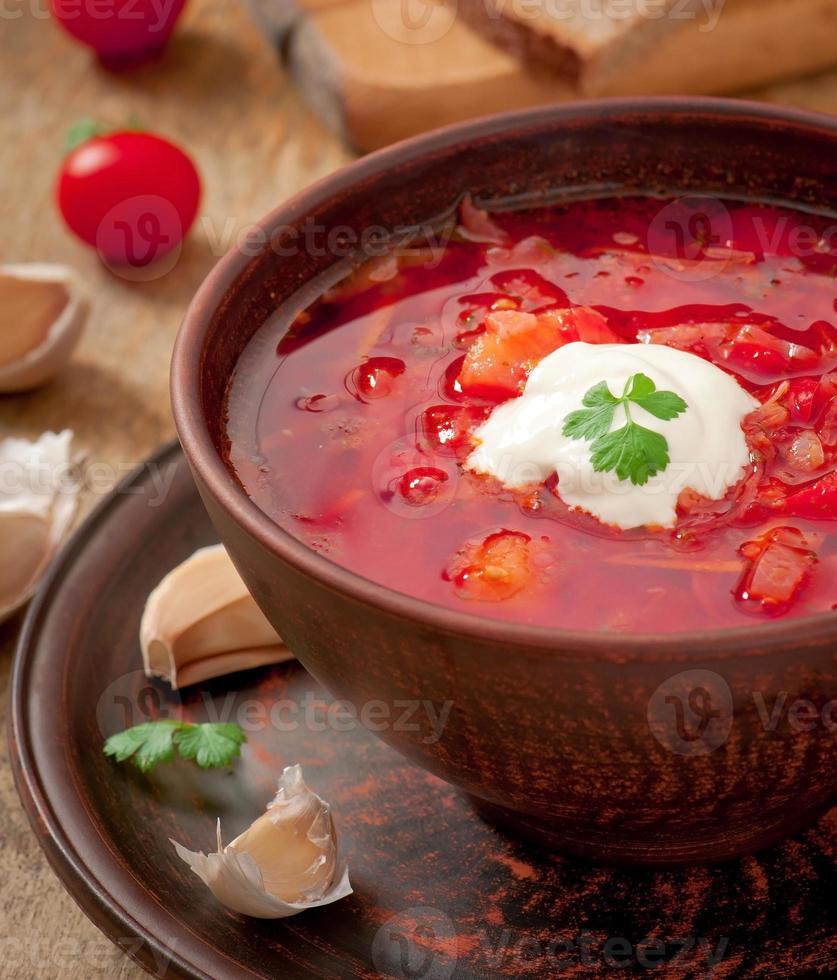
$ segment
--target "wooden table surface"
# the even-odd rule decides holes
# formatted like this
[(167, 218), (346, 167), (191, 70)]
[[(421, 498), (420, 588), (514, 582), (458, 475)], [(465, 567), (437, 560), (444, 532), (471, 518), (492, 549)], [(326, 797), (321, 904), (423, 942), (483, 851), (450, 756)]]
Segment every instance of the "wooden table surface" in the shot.
[[(83, 501), (85, 511), (115, 482), (173, 432), (167, 394), (168, 354), (185, 305), (208, 270), (247, 225), (299, 188), (345, 162), (350, 155), (303, 107), (278, 65), (275, 54), (249, 22), (244, 10), (227, 0), (192, 0), (164, 61), (133, 74), (113, 77), (97, 69), (86, 51), (69, 40), (44, 14), (47, 0), (7, 0), (0, 19), (0, 261), (58, 261), (73, 264), (90, 284), (94, 304), (86, 336), (70, 368), (56, 383), (36, 393), (0, 399), (0, 437), (11, 434), (32, 437), (47, 429), (72, 428), (96, 475)], [(127, 282), (107, 272), (93, 255), (65, 233), (52, 203), (51, 189), (69, 124), (88, 115), (118, 126), (132, 116), (186, 146), (195, 157), (205, 182), (200, 218), (175, 267), (163, 277), (146, 283)], [(145, 975), (83, 916), (50, 870), (18, 804), (4, 740), (0, 744), (0, 978), (137, 978)], [(837, 114), (837, 73), (772, 88), (764, 98)], [(20, 617), (0, 628), (0, 725), (5, 732), (8, 678)]]

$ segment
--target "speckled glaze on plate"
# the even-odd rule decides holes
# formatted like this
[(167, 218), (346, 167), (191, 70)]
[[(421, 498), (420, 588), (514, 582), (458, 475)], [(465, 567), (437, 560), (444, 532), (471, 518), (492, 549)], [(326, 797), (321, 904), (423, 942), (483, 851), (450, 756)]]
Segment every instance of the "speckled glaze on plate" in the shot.
[[(835, 885), (837, 811), (803, 834), (763, 854), (725, 865), (655, 872), (610, 869), (574, 862), (518, 842), (481, 820), (461, 793), (407, 760), (357, 725), (328, 724), (327, 706), (334, 700), (297, 664), (226, 677), (176, 698), (164, 685), (148, 683), (141, 672), (137, 630), (145, 595), (173, 565), (215, 538), (181, 454), (171, 445), (152, 458), (94, 513), (65, 551), (29, 613), (17, 655), (12, 692), (11, 752), (21, 797), (50, 862), (78, 903), (103, 931), (156, 976), (207, 978), (408, 978), (418, 980), (603, 976), (623, 961), (643, 972), (637, 957), (667, 956), (666, 978), (706, 976), (706, 956), (719, 957), (713, 977), (796, 977), (835, 966), (837, 952), (830, 909)], [(220, 816), (227, 840), (260, 812), (283, 765), (300, 762), (312, 787), (331, 802), (351, 867), (354, 895), (341, 903), (280, 922), (251, 921), (222, 909), (175, 855), (169, 837), (204, 850), (213, 844), (215, 819)], [(103, 736), (146, 717), (180, 710), (193, 719), (239, 718), (256, 727), (234, 771), (202, 772), (180, 762), (147, 776), (109, 761), (100, 753)], [(274, 708), (278, 725), (263, 724)]]

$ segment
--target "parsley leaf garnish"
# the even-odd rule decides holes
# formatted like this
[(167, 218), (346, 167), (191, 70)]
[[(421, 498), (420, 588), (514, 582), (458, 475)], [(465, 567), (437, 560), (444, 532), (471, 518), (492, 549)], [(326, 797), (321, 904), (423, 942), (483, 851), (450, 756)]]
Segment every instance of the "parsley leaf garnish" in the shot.
[(230, 723), (222, 723), (214, 724), (206, 723), (181, 728), (175, 735), (175, 742), (183, 759), (194, 759), (201, 768), (222, 767), (228, 765), (240, 752), (240, 745), (246, 741), (246, 736), (238, 724)]
[(670, 391), (657, 391), (654, 381), (643, 374), (639, 373), (632, 376), (629, 380), (623, 397), (638, 405), (659, 419), (667, 421), (675, 418), (687, 410), (687, 403), (675, 393)]
[(594, 470), (598, 472), (615, 471), (620, 480), (630, 480), (635, 485), (644, 485), (650, 477), (665, 469), (669, 463), (668, 445), (666, 439), (658, 433), (633, 423), (629, 423), (624, 427), (597, 439), (591, 448), (591, 456)]
[[(666, 469), (670, 460), (667, 440), (660, 434), (638, 424), (632, 419), (630, 405), (635, 404), (661, 420), (668, 421), (675, 418), (687, 410), (688, 406), (680, 396), (671, 391), (658, 391), (653, 380), (643, 373), (636, 373), (627, 380), (621, 397), (614, 396), (604, 380), (585, 392), (582, 402), (585, 408), (569, 413), (564, 420), (563, 434), (575, 440), (583, 439), (591, 442), (591, 461), (595, 472), (614, 471), (620, 480), (629, 480), (635, 485), (644, 485), (649, 478)], [(616, 409), (620, 405), (624, 406), (627, 424), (614, 431), (610, 432)]]
[(142, 772), (149, 772), (159, 763), (172, 761), (176, 749), (182, 758), (195, 760), (201, 768), (227, 767), (240, 753), (240, 747), (247, 739), (240, 725), (232, 723), (211, 723), (195, 724), (170, 720), (161, 720), (137, 725), (108, 738), (104, 746), (104, 753), (119, 762), (131, 759)]
[(564, 434), (574, 439), (584, 439), (593, 440), (602, 432), (608, 432), (612, 423), (616, 407), (620, 402), (609, 390), (607, 383), (603, 381), (589, 390), (584, 396), (582, 402), (587, 408), (570, 413), (566, 418), (563, 430)]

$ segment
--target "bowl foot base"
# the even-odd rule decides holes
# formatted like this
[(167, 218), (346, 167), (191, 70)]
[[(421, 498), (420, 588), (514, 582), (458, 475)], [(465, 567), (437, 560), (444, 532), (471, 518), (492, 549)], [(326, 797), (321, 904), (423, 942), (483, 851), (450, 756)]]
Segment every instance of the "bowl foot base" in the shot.
[(508, 835), (562, 855), (602, 864), (612, 865), (659, 868), (718, 863), (739, 858), (770, 847), (812, 823), (828, 809), (827, 803), (798, 816), (791, 824), (785, 823), (768, 827), (751, 826), (739, 834), (731, 833), (725, 838), (709, 838), (666, 840), (651, 834), (645, 839), (629, 840), (619, 836), (615, 831), (598, 830), (594, 827), (546, 820), (514, 811), (469, 794), (469, 801), (481, 819)]

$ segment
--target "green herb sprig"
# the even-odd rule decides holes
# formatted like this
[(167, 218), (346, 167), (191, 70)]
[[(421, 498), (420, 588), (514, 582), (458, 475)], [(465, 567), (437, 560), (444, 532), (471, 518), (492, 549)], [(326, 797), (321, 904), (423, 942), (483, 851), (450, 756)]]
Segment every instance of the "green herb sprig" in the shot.
[(159, 763), (172, 761), (177, 751), (182, 758), (195, 761), (200, 768), (217, 768), (229, 766), (240, 753), (241, 745), (248, 740), (240, 725), (233, 723), (209, 723), (195, 724), (170, 720), (160, 720), (134, 726), (107, 739), (104, 746), (104, 753), (120, 763), (130, 759), (142, 772), (149, 772)]
[[(595, 472), (614, 471), (620, 480), (630, 480), (632, 484), (641, 486), (647, 483), (649, 478), (666, 469), (670, 462), (668, 442), (662, 435), (635, 422), (631, 415), (631, 404), (637, 405), (661, 420), (669, 421), (684, 413), (688, 407), (685, 401), (673, 391), (658, 391), (653, 380), (641, 372), (628, 378), (620, 398), (612, 394), (606, 381), (602, 381), (588, 390), (581, 401), (585, 408), (569, 413), (564, 420), (563, 434), (575, 440), (591, 441), (591, 461)], [(614, 431), (610, 431), (618, 405), (623, 405), (626, 416), (626, 425)]]

